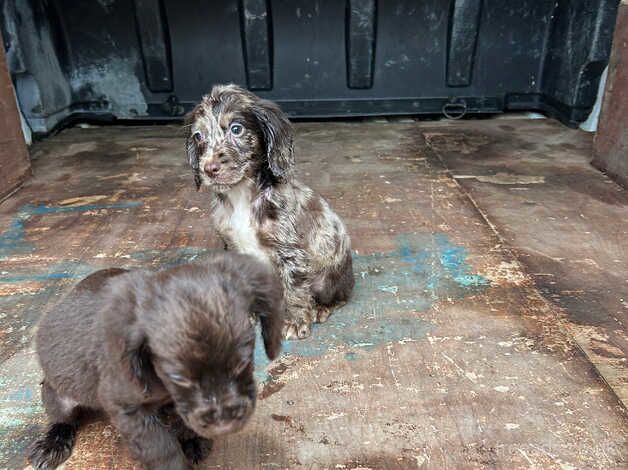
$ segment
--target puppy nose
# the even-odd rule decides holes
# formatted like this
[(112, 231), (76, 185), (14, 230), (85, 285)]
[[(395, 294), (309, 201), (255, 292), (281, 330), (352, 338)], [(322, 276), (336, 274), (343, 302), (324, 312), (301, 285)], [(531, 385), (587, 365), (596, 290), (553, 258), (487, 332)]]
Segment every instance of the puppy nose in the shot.
[(212, 161), (214, 162), (207, 162), (204, 166), (204, 172), (209, 176), (214, 176), (219, 172), (220, 168), (220, 164), (218, 162)]

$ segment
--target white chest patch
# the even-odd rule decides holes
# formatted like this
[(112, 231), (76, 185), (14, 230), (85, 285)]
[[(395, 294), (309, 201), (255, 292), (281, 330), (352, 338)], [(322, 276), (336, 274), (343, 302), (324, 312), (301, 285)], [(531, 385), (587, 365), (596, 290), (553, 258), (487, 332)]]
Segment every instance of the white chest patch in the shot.
[(253, 224), (253, 217), (251, 207), (251, 194), (250, 189), (243, 185), (234, 188), (227, 194), (231, 207), (228, 206), (223, 208), (222, 221), (222, 230), (232, 244), (234, 249), (238, 252), (252, 255), (264, 262), (270, 262), (269, 256), (261, 246), (258, 239), (256, 230)]

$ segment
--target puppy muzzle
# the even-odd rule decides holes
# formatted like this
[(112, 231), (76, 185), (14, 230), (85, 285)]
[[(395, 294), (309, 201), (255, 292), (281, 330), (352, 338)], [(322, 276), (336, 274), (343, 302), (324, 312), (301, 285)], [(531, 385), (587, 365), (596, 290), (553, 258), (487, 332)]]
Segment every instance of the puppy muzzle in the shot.
[(238, 431), (245, 425), (253, 411), (253, 404), (244, 400), (237, 403), (223, 406), (214, 405), (195, 410), (194, 412), (187, 416), (187, 420), (191, 428), (198, 434), (205, 437), (210, 438), (217, 435), (230, 433)]

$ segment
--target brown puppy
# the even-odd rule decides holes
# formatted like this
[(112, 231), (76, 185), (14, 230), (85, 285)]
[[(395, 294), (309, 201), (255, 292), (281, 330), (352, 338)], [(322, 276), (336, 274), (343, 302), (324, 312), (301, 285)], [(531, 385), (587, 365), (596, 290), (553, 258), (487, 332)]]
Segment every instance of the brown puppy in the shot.
[(131, 453), (148, 469), (185, 469), (203, 458), (213, 436), (240, 430), (254, 410), (256, 395), (254, 368), (255, 317), (260, 319), (266, 352), (269, 358), (274, 359), (280, 351), (283, 309), (281, 285), (267, 266), (246, 255), (219, 253), (203, 264), (182, 266), (157, 273), (117, 269), (101, 270), (84, 279), (53, 309), (42, 319), (37, 334), (37, 351), (44, 374), (42, 398), (51, 424), (46, 434), (31, 447), (30, 460), (36, 469), (54, 469), (70, 456), (82, 411), (89, 409), (103, 410), (128, 443)]
[(354, 286), (350, 240), (344, 225), (325, 200), (291, 175), (294, 163), (292, 140), (293, 134), (290, 122), (278, 106), (234, 85), (215, 86), (188, 117), (186, 149), (197, 187), (206, 186), (211, 192), (211, 219), (228, 249), (250, 254), (265, 262), (273, 265), (283, 282), (287, 311), (284, 335), (288, 338), (309, 336), (311, 323), (326, 321), (332, 304), (347, 301)]

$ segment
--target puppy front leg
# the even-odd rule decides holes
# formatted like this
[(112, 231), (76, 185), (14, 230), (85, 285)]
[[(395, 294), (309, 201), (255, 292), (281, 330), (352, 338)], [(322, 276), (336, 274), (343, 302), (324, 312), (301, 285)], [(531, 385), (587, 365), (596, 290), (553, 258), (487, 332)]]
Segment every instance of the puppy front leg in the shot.
[(177, 438), (186, 457), (192, 464), (197, 464), (207, 458), (211, 451), (213, 446), (213, 441), (198, 435), (192, 430), (187, 427), (179, 415), (175, 411), (173, 406), (168, 406), (162, 409), (162, 413), (165, 421)]
[(295, 244), (285, 244), (278, 247), (277, 251), (278, 259), (276, 263), (281, 278), (286, 308), (286, 315), (284, 321), (283, 334), (286, 339), (303, 339), (311, 335), (311, 325), (316, 318), (316, 314), (313, 297), (311, 291), (311, 273), (309, 267), (309, 260), (306, 253)]
[(303, 339), (310, 336), (311, 332), (311, 325), (316, 317), (316, 312), (314, 307), (313, 300), (309, 287), (305, 285), (296, 285), (291, 278), (285, 285), (284, 289), (284, 293), (286, 304), (286, 315), (283, 332), (286, 339)]
[(213, 441), (194, 434), (191, 432), (179, 435), (178, 437), (182, 450), (189, 461), (194, 464), (198, 464), (208, 457), (213, 447)]
[(187, 461), (175, 434), (168, 429), (157, 415), (149, 413), (141, 407), (128, 410), (115, 406), (106, 410), (112, 422), (126, 441), (133, 457), (140, 461), (146, 470), (188, 470), (192, 468)]

